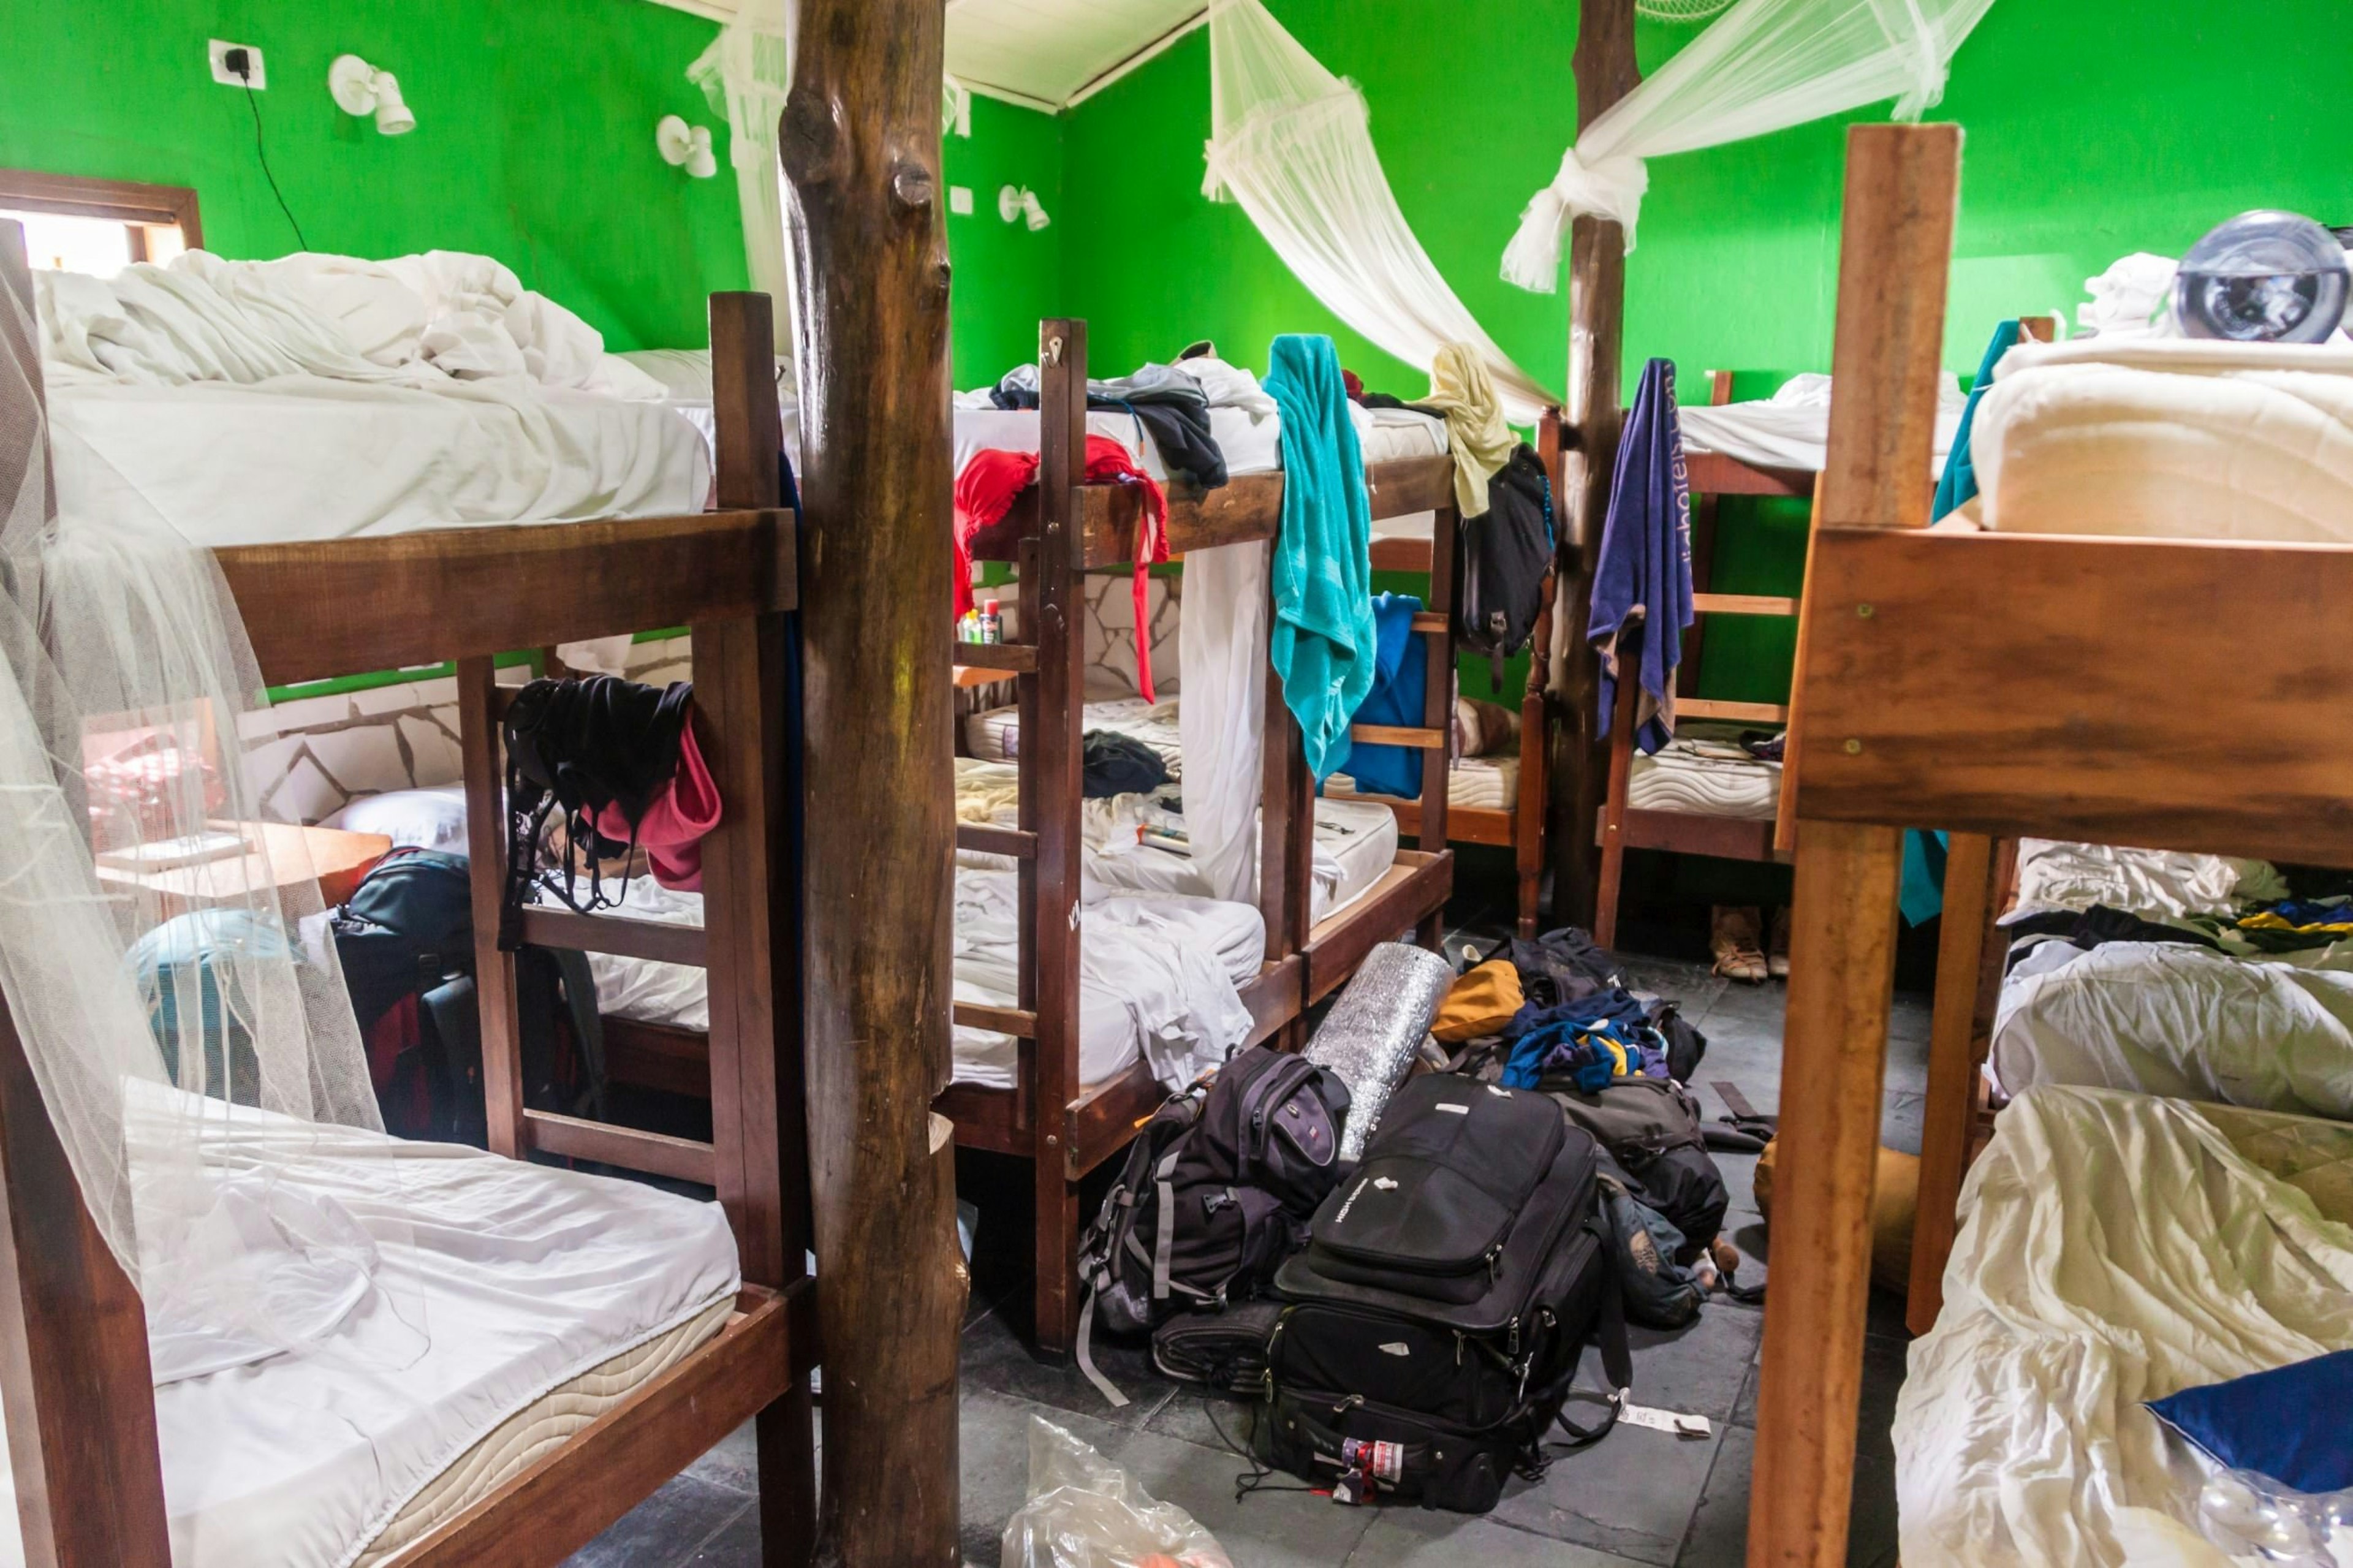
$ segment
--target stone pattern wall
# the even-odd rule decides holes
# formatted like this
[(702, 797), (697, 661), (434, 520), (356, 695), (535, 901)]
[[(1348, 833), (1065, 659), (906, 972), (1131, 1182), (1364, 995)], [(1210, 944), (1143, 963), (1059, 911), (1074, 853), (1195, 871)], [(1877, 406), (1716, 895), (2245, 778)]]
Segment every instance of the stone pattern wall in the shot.
[[(242, 726), (248, 768), (267, 815), (317, 824), (359, 796), (457, 782), (462, 774), (456, 680), (440, 677), (326, 696), (297, 699), (248, 714)], [(691, 639), (684, 636), (631, 647), (627, 673), (629, 679), (656, 686), (691, 678)], [(501, 670), (501, 683), (520, 684), (531, 675), (527, 668)]]

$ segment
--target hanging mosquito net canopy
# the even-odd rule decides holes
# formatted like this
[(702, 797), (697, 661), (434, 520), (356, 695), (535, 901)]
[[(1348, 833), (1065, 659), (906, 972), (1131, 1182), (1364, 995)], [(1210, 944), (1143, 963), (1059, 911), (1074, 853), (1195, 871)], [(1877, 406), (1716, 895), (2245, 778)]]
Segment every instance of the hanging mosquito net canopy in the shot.
[(1502, 277), (1521, 288), (1549, 293), (1556, 288), (1562, 231), (1580, 213), (1617, 221), (1631, 251), (1651, 158), (1736, 142), (1894, 98), (1897, 120), (1915, 120), (1940, 99), (1952, 56), (1993, 0), (1739, 0), (1692, 43), (1594, 121), (1565, 153), (1554, 182), (1532, 198), (1502, 261)]
[(1408, 364), (1427, 370), (1439, 348), (1452, 342), (1470, 345), (1484, 363), (1512, 421), (1525, 425), (1556, 398), (1500, 350), (1445, 282), (1407, 224), (1374, 152), (1365, 101), (1355, 85), (1330, 73), (1276, 22), (1259, 0), (1213, 0), (1209, 10), (1212, 118), (1205, 195), (1236, 201), (1300, 281), (1349, 327)]

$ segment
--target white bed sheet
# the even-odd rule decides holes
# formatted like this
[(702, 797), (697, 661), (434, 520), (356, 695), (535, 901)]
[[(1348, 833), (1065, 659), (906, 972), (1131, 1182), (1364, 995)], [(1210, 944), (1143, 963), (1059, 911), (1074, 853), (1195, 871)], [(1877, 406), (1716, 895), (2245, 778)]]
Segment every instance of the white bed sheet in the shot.
[(2126, 1563), (2220, 1568), (2233, 1561), (2195, 1533), (2195, 1506), (2206, 1463), (2165, 1432), (2140, 1402), (2353, 1346), (2353, 1127), (2096, 1089), (2043, 1088), (2006, 1109), (1962, 1192), (1960, 1231), (1944, 1277), (1944, 1307), (1932, 1331), (1913, 1344), (1894, 1420), (1901, 1555), (1907, 1568), (2104, 1568)]
[[(2253, 1109), (2353, 1121), (2353, 973), (2290, 961), (2246, 959), (2187, 943), (2116, 942), (2081, 952), (2063, 943), (2045, 943), (2057, 966), (2012, 973), (2002, 985), (1986, 1070), (1998, 1098), (2017, 1096), (2040, 1084), (2082, 1085), (2220, 1102)], [(2343, 955), (2322, 963), (2353, 963)]]
[[(372, 1292), (324, 1347), (167, 1385), (155, 1394), (164, 1484), (176, 1568), (336, 1568), (351, 1561), (422, 1487), (501, 1423), (553, 1388), (699, 1316), (740, 1286), (734, 1242), (719, 1208), (632, 1183), (507, 1160), (458, 1146), (408, 1142), (349, 1129), (316, 1128), (241, 1108), (233, 1112), (249, 1152), (303, 1151), (290, 1182), (338, 1201), (375, 1237), (382, 1258)], [(0, 1521), (0, 1563), (22, 1564), (22, 1538), (11, 1521)]]
[[(1220, 1058), (1248, 1033), (1248, 1014), (1234, 1015), (1233, 991), (1257, 975), (1264, 956), (1264, 925), (1256, 909), (1158, 889), (1126, 894), (1093, 887), (1082, 913), (1081, 1081), (1089, 1085), (1117, 1074), (1147, 1050), (1172, 1074), (1197, 1051)], [(1011, 871), (965, 865), (957, 868), (954, 995), (957, 1000), (1002, 1006), (1019, 1005)], [(588, 956), (601, 1013), (699, 1032), (709, 1027), (708, 975), (698, 967), (594, 952)], [(1012, 1083), (1017, 1049), (1012, 1036), (958, 1025), (953, 1037), (955, 1081), (1002, 1087)], [(619, 914), (667, 924), (701, 926), (702, 895), (666, 890), (646, 877), (628, 881)]]
[[(1795, 377), (1769, 398), (1719, 405), (1681, 405), (1677, 416), (1686, 454), (1719, 454), (1760, 468), (1808, 472), (1820, 472), (1826, 461), (1831, 379), (1826, 375), (1807, 374)], [(1940, 396), (1933, 442), (1934, 468), (1940, 473), (1967, 401), (1956, 378), (1947, 372), (1940, 380)]]
[(450, 382), (431, 389), (305, 376), (284, 376), (250, 384), (207, 381), (179, 385), (67, 383), (51, 388), (49, 405), (60, 509), (99, 510), (143, 501), (195, 544), (212, 547), (390, 534), (427, 529), (700, 511), (712, 483), (709, 450), (691, 425), (664, 405), (514, 382)]

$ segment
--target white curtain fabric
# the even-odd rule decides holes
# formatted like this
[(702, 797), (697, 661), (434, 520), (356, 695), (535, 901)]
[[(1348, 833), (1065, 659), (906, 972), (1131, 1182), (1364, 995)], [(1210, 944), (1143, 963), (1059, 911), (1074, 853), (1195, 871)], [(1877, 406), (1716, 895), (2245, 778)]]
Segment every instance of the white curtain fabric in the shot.
[(1502, 352), (1447, 285), (1405, 221), (1372, 145), (1366, 103), (1355, 85), (1333, 75), (1289, 35), (1258, 0), (1212, 0), (1210, 10), (1212, 127), (1204, 194), (1236, 201), (1300, 281), (1348, 326), (1404, 362), (1427, 371), (1440, 345), (1461, 342), (1474, 350), (1497, 386), (1509, 418), (1525, 426), (1556, 398)]
[(776, 305), (774, 314), (775, 347), (780, 353), (793, 353), (789, 304), (793, 297), (785, 236), (784, 204), (778, 148), (778, 121), (790, 90), (798, 25), (797, 0), (742, 0), (734, 17), (687, 72), (730, 125), (730, 162), (737, 179), (751, 287), (770, 296)]
[(1502, 261), (1504, 279), (1535, 292), (1556, 289), (1563, 229), (1578, 214), (1617, 221), (1632, 250), (1650, 158), (1736, 142), (1894, 98), (1897, 120), (1915, 120), (1941, 98), (1949, 60), (1993, 0), (1742, 0), (1655, 73), (1598, 118), (1566, 152), (1553, 183), (1532, 198)]
[(300, 828), (269, 821), (245, 764), (242, 720), (263, 689), (238, 614), (211, 558), (125, 491), (103, 516), (58, 511), (51, 489), (34, 322), (12, 292), (0, 288), (0, 990), (89, 1212), (142, 1298), (158, 1384), (221, 1370), (322, 1342), (371, 1291), (376, 1247), (341, 1204), (296, 1180), (300, 1145), (265, 1160), (240, 1147), (224, 1114), (229, 1100), (314, 1124), (382, 1128), (364, 1051)]
[(1178, 717), (1185, 761), (1184, 785), (1185, 821), (1194, 860), (1210, 896), (1244, 903), (1256, 903), (1257, 826), (1262, 786), (1261, 754), (1268, 660), (1268, 545), (1261, 542), (1190, 552), (1185, 559), (1184, 611), (1179, 620), (1180, 662), (1186, 689)]

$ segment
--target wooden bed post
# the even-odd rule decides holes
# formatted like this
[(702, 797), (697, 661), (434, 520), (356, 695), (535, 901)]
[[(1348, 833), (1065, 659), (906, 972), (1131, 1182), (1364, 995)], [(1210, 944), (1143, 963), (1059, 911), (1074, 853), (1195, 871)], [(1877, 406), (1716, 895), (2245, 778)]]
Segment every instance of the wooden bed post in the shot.
[(950, 616), (951, 449), (947, 321), (949, 286), (938, 162), (944, 16), (938, 0), (802, 0), (796, 81), (779, 125), (797, 293), (794, 336), (801, 399), (801, 563), (807, 921), (802, 948), (810, 1154), (826, 1384), (820, 1563), (951, 1567), (959, 1562), (957, 1348), (968, 1279), (955, 1239), (952, 1149), (933, 1140), (930, 1104), (949, 1080), (953, 851), (949, 670), (938, 647)]
[[(1303, 757), (1303, 735), (1285, 702), (1282, 677), (1270, 661), (1267, 668), (1261, 749), (1261, 821), (1259, 855), (1260, 908), (1266, 930), (1265, 959), (1277, 963), (1304, 950), (1313, 926), (1314, 780)], [(1283, 1024), (1271, 1043), (1278, 1049), (1297, 1050), (1305, 1043), (1304, 1020), (1295, 1014)], [(1276, 622), (1270, 570), (1267, 617), (1270, 631)], [(1305, 998), (1303, 994), (1299, 1013), (1304, 1013)]]
[[(691, 626), (697, 709), (708, 720), (709, 763), (729, 812), (703, 843), (703, 891), (710, 940), (708, 1054), (716, 1186), (740, 1238), (742, 1274), (751, 1283), (782, 1290), (805, 1279), (812, 1226), (802, 1184), (809, 1168), (800, 994), (800, 868), (791, 854), (786, 718), (789, 628), (783, 614), (702, 622)], [(781, 480), (770, 433), (781, 428), (775, 368), (774, 303), (762, 292), (729, 292), (710, 297), (710, 330), (718, 447), (716, 500), (722, 509), (780, 506)], [(796, 1378), (787, 1393), (755, 1417), (763, 1560), (773, 1568), (801, 1568), (814, 1558), (818, 1510), (812, 1399), (807, 1378)]]
[[(1624, 302), (1624, 234), (1618, 223), (1579, 216), (1571, 226), (1566, 448), (1559, 509), (1562, 523), (1556, 548), (1556, 625), (1564, 635), (1560, 664), (1550, 684), (1560, 695), (1561, 710), (1554, 741), (1551, 822), (1556, 919), (1589, 926), (1594, 918), (1599, 879), (1595, 833), (1608, 765), (1597, 712), (1598, 664), (1586, 637), (1590, 592), (1609, 499), (1621, 421), (1620, 391)], [(1573, 60), (1579, 133), (1640, 82), (1633, 41), (1634, 0), (1582, 0)]]
[[(5, 1004), (0, 997), (0, 1393), (26, 1562), (34, 1568), (170, 1568), (171, 1557), (143, 1306), (89, 1214)], [(0, 313), (5, 353), (26, 372), (36, 402), (43, 395), (37, 341), (18, 331), (36, 319), (22, 226), (0, 220), (0, 283), (17, 308)], [(11, 495), (24, 475), (0, 475)]]
[[(1426, 665), (1425, 697), (1421, 725), (1451, 737), (1453, 715), (1455, 596), (1459, 590), (1455, 578), (1456, 539), (1461, 526), (1459, 511), (1451, 505), (1439, 509), (1433, 518), (1428, 609), (1439, 616), (1443, 626), (1424, 634)], [(1451, 742), (1422, 751), (1419, 827), (1419, 848), (1433, 853), (1447, 848), (1451, 770)], [(1430, 952), (1441, 951), (1445, 912), (1441, 907), (1422, 919), (1417, 930), (1417, 942)]]
[(1974, 1109), (1980, 995), (1989, 983), (1998, 991), (2002, 944), (1992, 924), (2004, 880), (1992, 840), (1979, 834), (1951, 834), (1945, 867), (1943, 904), (1906, 1311), (1906, 1325), (1915, 1335), (1926, 1333), (1941, 1310), (1941, 1279), (1957, 1232), (1958, 1194), (1968, 1163)]
[[(1766, 1314), (1756, 1464), (1749, 1514), (1748, 1561), (1757, 1568), (1832, 1568), (1845, 1560), (1871, 1247), (1869, 1222), (1878, 1145), (1901, 860), (1900, 829), (1804, 819), (1798, 824), (1792, 946), (1776, 1199), (1774, 1282)], [(1849, 134), (1828, 461), (1817, 492), (1821, 522), (1834, 528), (1924, 528), (1931, 501), (1929, 472), (1960, 143), (1957, 126), (1856, 126)], [(1870, 609), (1816, 597), (1802, 606), (1808, 622)]]
[(1075, 1269), (1078, 1194), (1069, 1169), (1068, 1107), (1079, 1089), (1079, 1055), (1084, 634), (1082, 503), (1086, 430), (1087, 341), (1084, 321), (1058, 318), (1039, 325), (1040, 427), (1038, 533), (1024, 563), (1023, 612), (1035, 619), (1038, 667), (1035, 704), (1022, 749), (1029, 773), (1024, 826), (1037, 834), (1035, 908), (1026, 902), (1019, 915), (1023, 940), (1036, 942), (1034, 994), (1023, 1000), (1036, 1016), (1031, 1141), (1035, 1205), (1033, 1333), (1039, 1352), (1059, 1358), (1071, 1351), (1078, 1326)]

